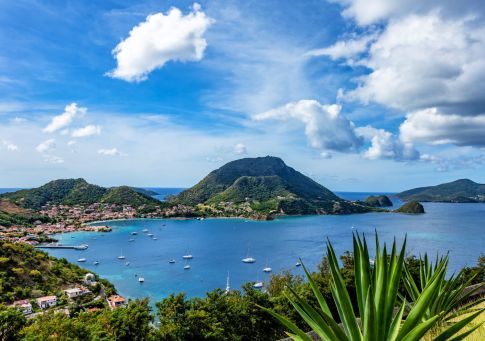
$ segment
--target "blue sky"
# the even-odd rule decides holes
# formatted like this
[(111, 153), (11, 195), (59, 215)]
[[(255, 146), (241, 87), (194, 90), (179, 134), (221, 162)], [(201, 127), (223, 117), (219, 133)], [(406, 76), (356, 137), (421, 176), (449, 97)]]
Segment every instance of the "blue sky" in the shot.
[(485, 160), (485, 37), (484, 6), (475, 1), (467, 0), (457, 5), (451, 1), (387, 1), (383, 0), (247, 1), (48, 1), (21, 0), (0, 2), (0, 187), (36, 186), (55, 178), (80, 177), (101, 185), (120, 185), (183, 187), (192, 185), (209, 171), (237, 158), (270, 155), (280, 156), (289, 164), (333, 190), (362, 191), (394, 191), (467, 177), (482, 183)]

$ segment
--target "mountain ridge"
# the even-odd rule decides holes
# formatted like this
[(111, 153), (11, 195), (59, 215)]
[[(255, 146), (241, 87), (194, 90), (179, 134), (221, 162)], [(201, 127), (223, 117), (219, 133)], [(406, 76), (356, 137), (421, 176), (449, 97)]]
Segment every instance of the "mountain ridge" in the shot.
[(485, 202), (485, 184), (480, 184), (468, 179), (459, 179), (454, 181), (433, 186), (420, 187), (401, 192), (395, 195), (399, 198), (405, 201), (438, 202), (457, 202), (462, 203)]

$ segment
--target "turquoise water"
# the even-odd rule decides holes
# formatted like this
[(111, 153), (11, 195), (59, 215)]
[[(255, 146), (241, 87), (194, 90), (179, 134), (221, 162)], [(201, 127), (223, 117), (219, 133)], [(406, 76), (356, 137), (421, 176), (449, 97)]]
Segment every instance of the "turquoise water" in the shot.
[[(225, 287), (227, 272), (230, 272), (231, 288), (238, 288), (246, 281), (267, 280), (268, 276), (261, 271), (267, 264), (275, 272), (286, 270), (301, 273), (301, 269), (294, 266), (299, 256), (311, 268), (315, 267), (323, 255), (326, 238), (331, 240), (338, 254), (351, 249), (352, 231), (364, 232), (371, 237), (376, 229), (383, 241), (391, 242), (394, 236), (400, 241), (408, 234), (408, 254), (418, 255), (426, 251), (431, 254), (451, 252), (450, 269), (455, 270), (465, 265), (474, 265), (479, 255), (485, 252), (485, 204), (461, 204), (425, 203), (426, 214), (417, 216), (386, 213), (379, 213), (339, 216), (311, 216), (284, 218), (267, 222), (250, 221), (242, 219), (170, 220), (133, 220), (108, 222), (114, 231), (110, 233), (97, 233), (79, 232), (57, 236), (64, 244), (88, 243), (90, 247), (86, 251), (63, 250), (53, 250), (49, 253), (58, 257), (64, 257), (73, 262), (82, 257), (88, 260), (81, 266), (91, 269), (114, 283), (120, 293), (130, 298), (149, 297), (154, 302), (176, 292), (186, 292), (188, 296), (201, 296), (212, 289)], [(189, 262), (191, 270), (183, 270), (185, 263), (181, 257), (187, 251), (193, 254), (194, 259)], [(258, 260), (253, 264), (243, 264), (240, 259), (246, 256), (248, 248), (250, 255)], [(354, 199), (367, 195), (355, 193), (339, 194)], [(141, 231), (146, 228), (156, 236), (158, 240), (153, 240)], [(145, 283), (139, 283), (134, 274), (145, 277)], [(117, 259), (121, 252), (127, 257), (124, 262)], [(175, 264), (167, 263), (172, 257), (176, 260)], [(100, 262), (99, 266), (92, 265), (95, 260)], [(131, 231), (137, 231), (138, 235), (132, 236)], [(134, 238), (135, 242), (129, 242), (129, 238)], [(126, 261), (130, 262), (129, 266), (124, 265)]]

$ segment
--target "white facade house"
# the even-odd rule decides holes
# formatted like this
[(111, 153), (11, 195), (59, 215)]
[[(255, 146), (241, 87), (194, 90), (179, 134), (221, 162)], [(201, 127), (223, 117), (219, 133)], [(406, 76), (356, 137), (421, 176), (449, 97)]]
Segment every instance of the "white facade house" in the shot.
[(70, 298), (81, 296), (89, 292), (89, 290), (84, 287), (74, 287), (76, 288), (72, 288), (64, 290), (64, 293)]
[(32, 312), (32, 306), (28, 299), (27, 301), (26, 299), (24, 300), (15, 301), (12, 306), (20, 310), (26, 315), (31, 314)]
[(46, 297), (41, 297), (36, 299), (36, 301), (38, 305), (41, 309), (47, 309), (53, 306), (56, 306), (57, 302), (57, 297), (55, 296), (44, 296)]

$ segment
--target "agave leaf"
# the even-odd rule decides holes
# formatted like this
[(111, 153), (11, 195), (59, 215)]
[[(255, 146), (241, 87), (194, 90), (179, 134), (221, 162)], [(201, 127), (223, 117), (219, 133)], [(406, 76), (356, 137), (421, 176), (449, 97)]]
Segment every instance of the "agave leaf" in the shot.
[(420, 323), (416, 324), (417, 325), (408, 332), (401, 340), (404, 341), (415, 341), (419, 340), (425, 335), (427, 331), (431, 329), (440, 318), (442, 316), (438, 315), (437, 315), (427, 320)]
[(459, 341), (464, 339), (469, 335), (471, 334), (476, 330), (484, 324), (482, 323), (478, 325), (469, 330), (468, 331), (457, 336), (447, 340), (448, 341)]
[(265, 311), (277, 319), (287, 328), (292, 331), (295, 335), (288, 333), (287, 334), (295, 340), (302, 341), (313, 341), (313, 339), (299, 328), (290, 320), (286, 317), (273, 311), (270, 309), (257, 305), (257, 306)]
[(402, 317), (406, 306), (406, 302), (404, 299), (401, 307), (396, 315), (392, 321), (390, 326), (387, 338), (387, 340), (392, 341), (396, 340), (397, 336), (399, 332), (399, 329), (401, 325)]
[(301, 263), (309, 283), (311, 288), (313, 292), (316, 297), (322, 311), (328, 315), (332, 316), (332, 314), (325, 299), (313, 280), (311, 276), (306, 267), (300, 259), (300, 263)]

